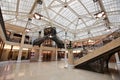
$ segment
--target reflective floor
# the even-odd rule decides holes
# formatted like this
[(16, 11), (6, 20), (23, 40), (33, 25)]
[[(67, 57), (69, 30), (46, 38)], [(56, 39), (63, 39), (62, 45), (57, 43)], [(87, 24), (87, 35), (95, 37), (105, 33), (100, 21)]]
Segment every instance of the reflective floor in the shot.
[(14, 63), (7, 63), (3, 65), (4, 64), (0, 64), (0, 80), (112, 80), (112, 77), (111, 76), (107, 74), (103, 74), (94, 72), (87, 71), (79, 69), (75, 69), (67, 68), (69, 69), (64, 68), (64, 62), (60, 61), (61, 62), (57, 62), (53, 61), (55, 62), (30, 62)]
[(110, 63), (109, 64), (109, 68), (110, 74), (113, 80), (120, 80), (120, 64)]

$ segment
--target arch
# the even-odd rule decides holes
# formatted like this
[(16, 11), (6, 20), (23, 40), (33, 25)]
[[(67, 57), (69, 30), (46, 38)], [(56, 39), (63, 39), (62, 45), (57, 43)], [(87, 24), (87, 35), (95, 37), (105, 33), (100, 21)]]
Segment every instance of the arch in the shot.
[[(120, 51), (120, 46), (117, 47), (109, 51), (102, 55), (96, 57), (80, 65), (75, 66), (75, 68), (79, 68), (92, 71), (103, 73), (107, 71), (106, 70), (108, 71), (108, 66), (109, 68), (108, 64), (111, 57), (113, 55), (117, 52)], [(95, 64), (97, 63), (98, 65), (99, 66), (95, 68), (94, 65)], [(98, 67), (99, 67), (99, 68), (98, 69)]]
[(107, 56), (109, 57), (106, 59), (106, 68), (110, 68), (109, 67), (108, 65), (110, 60), (112, 56), (116, 54), (118, 52), (115, 52), (113, 53)]
[(56, 42), (54, 43), (56, 43), (58, 48), (64, 48), (64, 44), (62, 40), (61, 40), (55, 35), (50, 38), (49, 36), (45, 36), (41, 38), (35, 39), (33, 42), (33, 46), (36, 45), (40, 46), (45, 40), (50, 39), (54, 41)]

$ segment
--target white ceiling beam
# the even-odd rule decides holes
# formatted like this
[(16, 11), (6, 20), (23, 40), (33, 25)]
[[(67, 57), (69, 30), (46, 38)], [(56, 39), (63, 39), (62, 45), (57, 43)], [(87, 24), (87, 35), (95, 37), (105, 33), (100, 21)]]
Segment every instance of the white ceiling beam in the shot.
[(93, 16), (86, 7), (80, 0), (77, 1), (84, 7), (84, 8), (91, 17), (94, 18)]
[[(58, 27), (64, 29), (62, 30), (66, 30), (66, 26), (63, 25), (55, 21), (54, 20), (52, 24)], [(45, 19), (41, 19), (44, 21), (49, 23), (50, 20), (52, 20), (44, 16), (44, 18), (47, 18)], [(69, 32), (73, 33), (73, 31), (69, 30)], [(46, 21), (46, 19), (47, 19), (47, 20)]]
[(64, 2), (60, 0), (55, 0), (61, 3), (62, 4), (64, 4)]
[[(45, 10), (45, 11), (47, 15), (48, 19), (50, 19), (50, 15), (49, 14), (48, 9)], [(48, 7), (46, 7), (46, 4), (47, 3), (43, 2), (43, 9)], [(49, 21), (50, 25), (52, 25), (52, 20)]]
[(60, 4), (58, 5), (56, 5), (48, 7), (49, 8), (53, 8), (62, 7), (64, 5)]
[[(7, 13), (14, 13), (16, 16), (16, 11), (12, 11), (6, 10), (2, 10), (3, 14), (4, 12)], [(29, 13), (23, 12), (18, 12), (23, 14), (27, 14)]]
[(71, 23), (71, 21), (60, 14), (51, 9), (49, 10), (51, 10), (58, 15), (62, 17), (67, 20), (67, 21)]
[(71, 0), (66, 3), (69, 4), (75, 1), (76, 0)]
[(67, 25), (68, 26), (69, 26), (75, 22), (78, 18), (75, 18), (72, 22)]
[[(69, 7), (71, 11), (79, 17), (82, 18), (81, 15), (80, 15), (77, 13), (68, 5), (67, 7)], [(65, 3), (64, 2), (60, 0), (55, 0), (59, 2), (64, 6)], [(74, 0), (69, 1), (72, 2), (76, 0)], [(94, 18), (93, 16), (92, 18)], [(86, 7), (85, 6), (85, 8), (86, 8)], [(90, 13), (90, 12), (89, 11), (89, 13)], [(85, 23), (85, 25), (86, 25), (86, 24)]]
[(17, 0), (16, 9), (16, 19), (19, 14), (18, 11), (19, 13), (19, 8), (20, 0)]
[[(60, 13), (63, 9), (64, 7), (63, 7), (57, 12)], [(53, 18), (53, 21), (58, 15), (57, 13)]]
[(50, 7), (52, 5), (55, 0), (54, 0), (47, 6)]
[(79, 18), (80, 18), (80, 19), (84, 24), (87, 28), (87, 25), (84, 20), (80, 17), (78, 13), (75, 11), (69, 6), (68, 5), (68, 9), (72, 12)]
[[(76, 18), (76, 19), (72, 21), (72, 22), (68, 24), (66, 30), (67, 30), (71, 29), (68, 27), (75, 22), (78, 18)], [(75, 34), (77, 32), (73, 30), (73, 34)]]
[(120, 28), (120, 22), (112, 22), (111, 21), (110, 26), (119, 26)]
[(43, 9), (46, 8), (45, 12), (46, 12), (48, 18), (50, 18), (49, 13), (47, 10), (48, 10), (46, 6), (46, 4), (47, 3), (43, 2)]
[(106, 16), (106, 21), (105, 19), (106, 23), (106, 25), (107, 23), (109, 28), (109, 23), (110, 23), (109, 19), (107, 15), (106, 10), (102, 1), (103, 0), (98, 0), (99, 5), (102, 11), (104, 11)]
[(32, 14), (37, 4), (37, 1), (39, 0), (34, 0), (34, 2), (30, 11), (29, 14)]
[(48, 24), (43, 24), (38, 26), (38, 25), (31, 23), (33, 25), (37, 27), (33, 27), (29, 29), (34, 29), (45, 28), (41, 26), (46, 26)]
[(5, 22), (10, 22), (16, 18), (11, 18), (13, 19), (5, 20), (3, 21)]
[[(76, 33), (78, 34), (80, 32), (91, 31), (89, 30), (97, 27), (105, 26), (104, 25), (104, 23), (100, 24), (102, 25), (95, 25), (97, 24), (93, 25), (87, 27), (89, 28), (78, 29)], [(91, 26), (92, 26), (92, 27), (91, 28)]]
[[(93, 37), (90, 39), (97, 40), (102, 39), (106, 37), (108, 34), (103, 34), (105, 35), (95, 36), (97, 37)], [(85, 41), (91, 38), (87, 38), (85, 39), (81, 39), (73, 41), (76, 42), (80, 42)]]

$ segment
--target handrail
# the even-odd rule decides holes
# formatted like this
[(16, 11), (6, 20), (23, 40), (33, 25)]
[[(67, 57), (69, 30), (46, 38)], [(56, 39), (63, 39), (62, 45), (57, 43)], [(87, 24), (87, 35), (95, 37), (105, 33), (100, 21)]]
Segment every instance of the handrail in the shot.
[[(117, 30), (108, 35), (104, 38), (103, 38), (96, 43), (103, 41), (107, 38), (111, 37), (111, 35), (114, 39), (115, 38), (114, 35), (114, 33), (119, 32), (120, 32), (120, 29), (117, 29)], [(95, 42), (94, 44), (96, 44)]]
[[(120, 33), (120, 29), (117, 29), (117, 30), (108, 35), (104, 38), (101, 39), (92, 45), (96, 46), (94, 45), (100, 45), (99, 47), (101, 47), (108, 43), (114, 39), (118, 38), (119, 36), (120, 38), (120, 35), (118, 36), (115, 35), (115, 33)], [(101, 43), (101, 45), (99, 44)]]
[[(89, 47), (85, 48), (78, 54), (77, 53), (77, 57), (75, 57), (75, 59), (79, 59), (83, 57), (84, 56), (85, 56), (90, 53), (93, 52), (97, 49), (100, 48), (109, 43), (115, 39), (120, 37), (120, 33), (120, 29), (119, 29), (115, 31), (104, 38), (101, 39), (98, 44), (92, 44), (94, 45), (91, 45), (95, 47), (92, 49), (89, 49)], [(118, 35), (114, 34), (116, 33), (119, 33)], [(90, 52), (88, 51), (90, 50)]]
[(113, 52), (109, 53), (111, 52), (108, 52), (114, 49), (117, 51), (119, 49), (115, 49), (120, 47), (120, 37), (119, 37), (117, 38), (109, 43), (110, 44), (107, 44), (97, 49), (90, 53), (89, 53), (83, 57), (80, 58), (74, 61), (74, 64), (77, 65), (85, 62), (100, 56), (105, 54), (104, 53), (108, 54), (107, 53), (112, 54), (111, 53)]
[(6, 32), (5, 26), (2, 14), (1, 7), (0, 8), (0, 21), (1, 27), (4, 33), (6, 40), (8, 40), (8, 38)]

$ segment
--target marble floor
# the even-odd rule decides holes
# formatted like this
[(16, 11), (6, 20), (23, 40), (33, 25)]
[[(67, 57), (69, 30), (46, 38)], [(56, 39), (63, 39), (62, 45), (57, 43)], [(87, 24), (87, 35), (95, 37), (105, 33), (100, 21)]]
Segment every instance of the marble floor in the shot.
[(110, 74), (113, 80), (120, 80), (120, 64), (118, 63), (119, 64), (113, 63), (109, 63), (109, 68)]
[(64, 64), (65, 65), (63, 61), (55, 61), (51, 62), (24, 62), (20, 63), (10, 62), (4, 64), (0, 64), (0, 80), (113, 80), (111, 76), (108, 74), (104, 74), (88, 71), (80, 69), (78, 69), (64, 68)]

